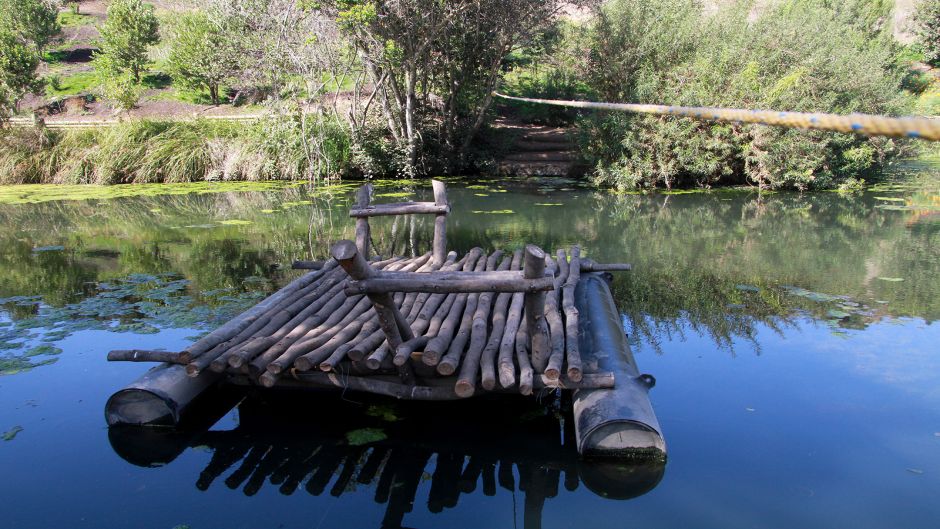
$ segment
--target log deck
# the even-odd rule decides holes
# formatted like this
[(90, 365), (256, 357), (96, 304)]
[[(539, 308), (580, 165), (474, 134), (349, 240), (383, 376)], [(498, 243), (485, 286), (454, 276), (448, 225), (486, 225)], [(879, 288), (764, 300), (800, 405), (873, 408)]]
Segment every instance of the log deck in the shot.
[[(442, 182), (433, 181), (435, 201), (371, 205), (372, 185), (362, 186), (350, 215), (356, 222), (356, 241), (338, 241), (331, 249), (332, 258), (323, 262), (296, 262), (294, 268), (311, 270), (216, 331), (181, 352), (151, 351), (112, 351), (109, 361), (149, 361), (183, 365), (190, 378), (213, 372), (233, 383), (249, 385), (348, 389), (413, 400), (451, 400), (489, 393), (519, 393), (527, 395), (544, 388), (599, 389), (615, 387), (614, 373), (592, 370), (591, 351), (581, 351), (579, 319), (573, 296), (582, 273), (630, 270), (628, 264), (602, 264), (581, 258), (578, 246), (550, 254), (532, 244), (509, 255), (500, 250), (487, 254), (477, 247), (461, 256), (446, 250), (446, 218), (451, 208)], [(371, 246), (370, 217), (403, 214), (435, 214), (433, 246), (431, 253), (409, 258), (368, 259)]]

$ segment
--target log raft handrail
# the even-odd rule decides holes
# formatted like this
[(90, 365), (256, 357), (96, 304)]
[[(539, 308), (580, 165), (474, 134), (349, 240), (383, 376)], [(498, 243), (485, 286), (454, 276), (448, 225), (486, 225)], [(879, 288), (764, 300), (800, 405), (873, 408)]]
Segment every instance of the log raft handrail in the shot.
[(437, 180), (431, 180), (435, 202), (407, 202), (380, 204), (371, 204), (371, 198), (374, 187), (370, 184), (362, 185), (357, 192), (356, 206), (350, 210), (349, 216), (356, 219), (356, 245), (361, 256), (365, 259), (369, 259), (370, 229), (368, 221), (369, 217), (420, 214), (435, 214), (434, 235), (432, 245), (432, 259), (435, 265), (441, 266), (446, 258), (446, 218), (451, 209), (447, 199), (445, 183)]

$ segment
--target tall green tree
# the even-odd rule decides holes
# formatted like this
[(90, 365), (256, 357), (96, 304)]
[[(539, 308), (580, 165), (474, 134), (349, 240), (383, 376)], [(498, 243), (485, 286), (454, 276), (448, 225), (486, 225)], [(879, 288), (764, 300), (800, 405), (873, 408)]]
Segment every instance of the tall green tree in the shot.
[(143, 3), (139, 0), (116, 0), (108, 6), (106, 21), (100, 32), (102, 41), (101, 54), (109, 56), (112, 68), (130, 71), (135, 81), (139, 82), (141, 73), (149, 62), (148, 47), (159, 42), (158, 23), (152, 5)]
[(170, 50), (167, 65), (168, 72), (174, 79), (175, 83), (191, 89), (206, 89), (213, 104), (218, 104), (220, 87), (226, 80), (230, 79), (239, 68), (239, 51), (230, 33), (218, 17), (214, 19), (202, 11), (194, 11), (180, 16), (169, 29)]
[(51, 0), (0, 0), (0, 31), (9, 32), (23, 43), (31, 43), (41, 52), (48, 43), (61, 29), (57, 20), (58, 2)]
[(919, 43), (923, 50), (926, 62), (934, 66), (940, 66), (940, 0), (922, 0), (915, 14), (914, 18), (916, 25), (916, 32)]

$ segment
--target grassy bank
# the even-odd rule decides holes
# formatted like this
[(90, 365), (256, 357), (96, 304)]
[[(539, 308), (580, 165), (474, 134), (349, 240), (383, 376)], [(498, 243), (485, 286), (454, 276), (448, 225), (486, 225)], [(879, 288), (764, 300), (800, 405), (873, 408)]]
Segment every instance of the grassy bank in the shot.
[(353, 164), (353, 149), (345, 131), (338, 122), (329, 120), (313, 123), (288, 116), (264, 119), (252, 124), (202, 120), (186, 121), (135, 120), (105, 128), (57, 131), (33, 128), (7, 128), (0, 131), (0, 184), (41, 183), (74, 184), (166, 183), (203, 181), (329, 179), (364, 169), (365, 163)]

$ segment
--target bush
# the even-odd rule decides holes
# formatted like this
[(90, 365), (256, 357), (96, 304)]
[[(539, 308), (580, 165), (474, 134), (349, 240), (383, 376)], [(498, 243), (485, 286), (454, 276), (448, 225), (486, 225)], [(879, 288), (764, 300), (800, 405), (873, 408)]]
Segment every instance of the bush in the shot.
[(232, 37), (232, 33), (214, 21), (205, 12), (196, 11), (180, 15), (169, 29), (170, 50), (166, 66), (168, 72), (179, 85), (192, 90), (206, 89), (209, 93), (212, 104), (218, 104), (221, 85), (235, 74), (239, 67), (239, 58), (241, 51)]
[(914, 19), (916, 26), (916, 33), (918, 38), (918, 42), (923, 51), (926, 63), (936, 67), (940, 67), (940, 0), (922, 0), (917, 9), (914, 15)]
[[(896, 114), (906, 112), (909, 102), (899, 87), (903, 76), (896, 60), (898, 50), (890, 33), (891, 4), (885, 0), (849, 0), (837, 3), (820, 0), (780, 0), (754, 16), (748, 2), (734, 4), (707, 16), (696, 0), (617, 0), (606, 6), (595, 28), (590, 59), (590, 84), (604, 100), (694, 106), (717, 106), (815, 112)], [(620, 187), (697, 186), (749, 183), (763, 187), (804, 189), (833, 187), (846, 178), (864, 176), (897, 151), (896, 142), (849, 135), (621, 114), (600, 115), (584, 124), (586, 150), (596, 163), (596, 181)]]

